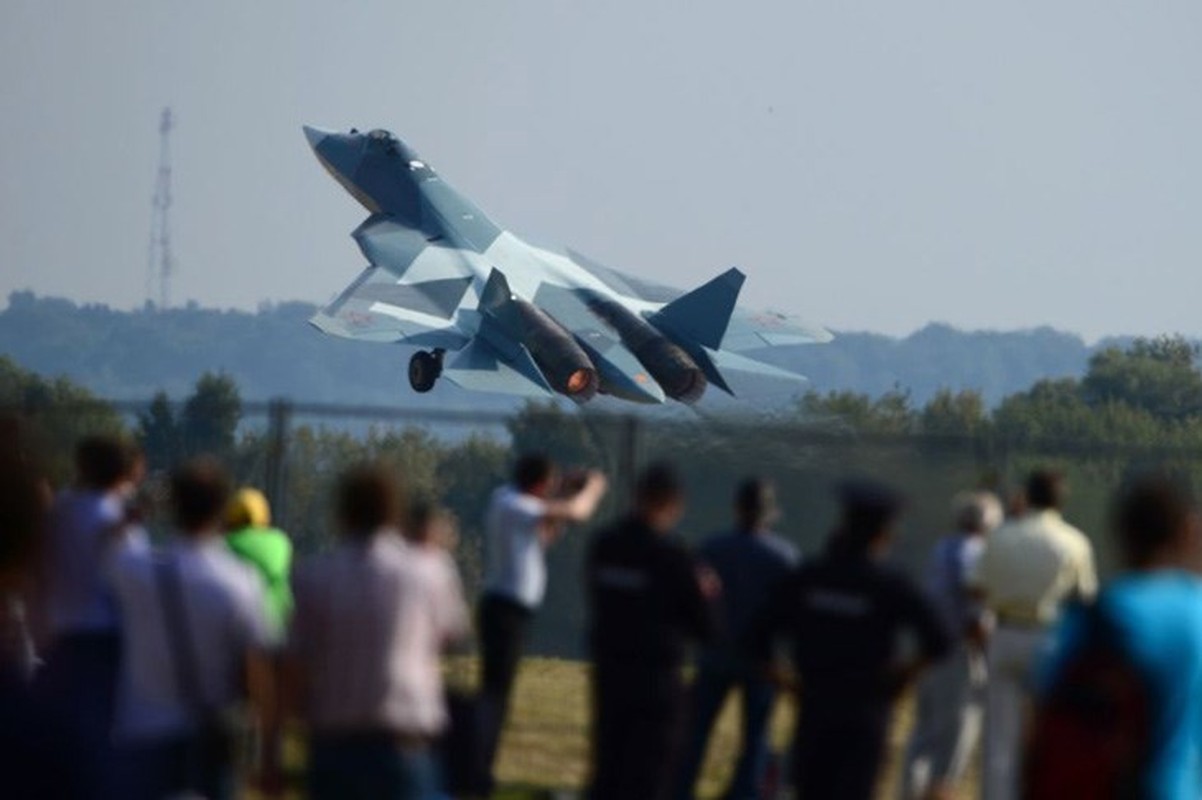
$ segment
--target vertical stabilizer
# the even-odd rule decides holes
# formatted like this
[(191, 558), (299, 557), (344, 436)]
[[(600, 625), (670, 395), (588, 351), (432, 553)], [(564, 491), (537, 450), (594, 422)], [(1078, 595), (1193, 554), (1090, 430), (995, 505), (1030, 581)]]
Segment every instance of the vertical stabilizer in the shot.
[(513, 294), (507, 280), (501, 271), (494, 268), (491, 272), (487, 281), (481, 293), (479, 304), (481, 310), (494, 311), (512, 300)]
[(713, 350), (720, 349), (745, 278), (744, 274), (736, 268), (731, 269), (700, 287), (676, 299), (651, 316), (648, 321), (675, 339), (686, 339)]

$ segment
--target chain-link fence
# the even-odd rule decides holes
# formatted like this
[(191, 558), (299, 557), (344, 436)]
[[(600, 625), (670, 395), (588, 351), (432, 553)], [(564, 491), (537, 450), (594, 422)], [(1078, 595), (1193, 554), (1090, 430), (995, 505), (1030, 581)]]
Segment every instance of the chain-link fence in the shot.
[[(513, 414), (318, 405), (277, 401), (245, 404), (236, 442), (225, 454), (239, 482), (264, 488), (272, 503), (277, 524), (291, 534), (301, 555), (322, 549), (332, 541), (331, 498), (335, 479), (344, 468), (363, 459), (383, 459), (397, 465), (411, 492), (442, 502), (458, 516), (461, 527), (460, 562), (469, 591), (478, 591), (485, 551), (482, 522), (490, 492), (504, 481), (516, 452), (540, 450), (567, 468), (586, 467), (604, 470), (612, 488), (594, 523), (574, 529), (549, 553), (550, 582), (546, 604), (534, 627), (532, 653), (572, 658), (581, 655), (584, 608), (579, 576), (590, 531), (624, 510), (638, 469), (652, 461), (667, 460), (679, 467), (689, 491), (689, 506), (681, 533), (694, 542), (732, 523), (732, 491), (741, 479), (755, 474), (777, 482), (782, 509), (781, 532), (808, 554), (819, 550), (835, 519), (833, 485), (846, 476), (872, 476), (891, 483), (906, 495), (909, 507), (893, 555), (911, 570), (919, 571), (931, 544), (950, 524), (949, 503), (956, 491), (988, 487), (1007, 500), (1018, 491), (1028, 470), (1047, 465), (1065, 471), (1072, 491), (1065, 515), (1092, 536), (1103, 574), (1116, 568), (1116, 552), (1107, 533), (1108, 500), (1126, 475), (1154, 466), (1169, 468), (1188, 477), (1202, 476), (1202, 450), (1098, 445), (1076, 441), (1008, 442), (991, 436), (859, 435), (841, 426), (793, 418), (721, 418), (616, 415), (535, 406)], [(132, 420), (147, 404), (124, 401), (115, 405)]]
[[(347, 466), (365, 459), (387, 459), (399, 468), (411, 494), (423, 494), (449, 507), (461, 521), (461, 540), (457, 556), (470, 594), (478, 594), (486, 548), (481, 525), (491, 491), (506, 480), (514, 456), (520, 451), (543, 451), (563, 466), (599, 468), (609, 476), (611, 491), (594, 522), (573, 530), (549, 552), (549, 594), (534, 624), (530, 654), (575, 660), (583, 654), (586, 608), (580, 577), (587, 543), (594, 528), (622, 513), (638, 470), (651, 461), (669, 460), (679, 467), (690, 495), (682, 534), (693, 543), (731, 524), (733, 489), (747, 475), (775, 480), (783, 513), (779, 531), (807, 553), (819, 551), (835, 519), (834, 484), (845, 476), (871, 476), (889, 482), (906, 494), (910, 504), (893, 555), (913, 572), (920, 570), (933, 541), (950, 527), (950, 498), (965, 488), (990, 488), (1007, 500), (1018, 491), (1027, 472), (1038, 465), (1058, 468), (1068, 476), (1071, 492), (1065, 516), (1091, 535), (1104, 576), (1118, 566), (1106, 523), (1110, 498), (1127, 475), (1153, 467), (1166, 467), (1192, 480), (1202, 476), (1202, 450), (1106, 446), (1067, 440), (1015, 443), (987, 434), (959, 436), (907, 435), (869, 436), (799, 418), (721, 418), (613, 415), (536, 406), (511, 415), (315, 405), (279, 401), (244, 405), (237, 433), (223, 454), (240, 483), (263, 487), (273, 504), (277, 525), (290, 533), (301, 555), (327, 547), (332, 540), (331, 497), (335, 479)], [(500, 774), (504, 778), (567, 786), (580, 782), (587, 752), (585, 673), (580, 667), (545, 660), (529, 662)], [(134, 424), (147, 403), (114, 404)]]

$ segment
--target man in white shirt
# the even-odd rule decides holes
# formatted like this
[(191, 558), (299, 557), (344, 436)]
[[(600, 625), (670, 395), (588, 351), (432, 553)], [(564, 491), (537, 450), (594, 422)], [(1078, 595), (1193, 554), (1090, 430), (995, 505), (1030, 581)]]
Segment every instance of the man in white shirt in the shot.
[(438, 796), (440, 788), (432, 747), (448, 725), (439, 656), (450, 641), (468, 635), (468, 615), (455, 565), (445, 550), (404, 541), (399, 530), (402, 504), (398, 480), (387, 470), (361, 466), (342, 478), (337, 504), (341, 538), (336, 548), (301, 565), (294, 574), (295, 608), (289, 645), (302, 716), (310, 731), (309, 796), (315, 800), (327, 798), (421, 800)]
[(1030, 698), (1031, 668), (1047, 647), (1049, 631), (1066, 599), (1090, 600), (1098, 592), (1092, 547), (1085, 535), (1063, 519), (1060, 511), (1067, 491), (1061, 474), (1044, 470), (1032, 473), (1026, 487), (1027, 513), (999, 527), (989, 538), (977, 565), (974, 582), (997, 622), (988, 647), (989, 683), (987, 687), (982, 792), (983, 800), (1010, 800), (1018, 796), (1021, 771), (1022, 724)]
[(56, 496), (47, 527), (46, 543), (37, 570), (37, 582), (31, 601), (30, 616), (36, 645), (45, 662), (35, 679), (35, 689), (52, 715), (69, 721), (81, 740), (101, 763), (107, 762), (107, 749), (112, 726), (120, 645), (118, 612), (102, 568), (111, 553), (122, 545), (146, 547), (145, 533), (126, 519), (126, 485), (134, 464), (132, 449), (117, 438), (92, 435), (81, 440), (75, 450), (76, 483)]
[(603, 475), (590, 471), (579, 488), (560, 498), (559, 473), (552, 461), (543, 454), (526, 454), (516, 462), (511, 483), (498, 488), (492, 496), (486, 517), (486, 562), (485, 585), (479, 613), (481, 647), (484, 755), (488, 771), (492, 768), (530, 621), (543, 601), (547, 579), (545, 552), (562, 534), (567, 523), (586, 521), (593, 515), (608, 486)]
[(161, 554), (128, 547), (114, 554), (110, 567), (111, 581), (123, 621), (123, 643), (116, 734), (119, 750), (116, 794), (124, 798), (157, 798), (189, 791), (214, 800), (234, 797), (233, 754), (217, 722), (243, 699), (250, 662), (272, 644), (259, 575), (227, 551), (221, 523), (232, 485), (217, 463), (202, 459), (185, 465), (171, 477), (171, 495), (178, 536)]

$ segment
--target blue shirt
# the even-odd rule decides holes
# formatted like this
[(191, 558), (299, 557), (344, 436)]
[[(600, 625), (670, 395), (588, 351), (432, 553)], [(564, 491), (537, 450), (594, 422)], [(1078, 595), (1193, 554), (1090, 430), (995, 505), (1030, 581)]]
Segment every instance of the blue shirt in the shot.
[[(1107, 617), (1113, 621), (1134, 665), (1148, 677), (1152, 699), (1152, 758), (1145, 780), (1145, 796), (1164, 800), (1202, 797), (1202, 579), (1181, 571), (1168, 570), (1124, 575), (1110, 584), (1099, 598)], [(1048, 688), (1061, 667), (1081, 643), (1085, 613), (1077, 607), (1065, 615), (1056, 633), (1056, 647), (1040, 675), (1042, 688)]]
[(44, 613), (51, 637), (73, 634), (114, 632), (118, 627), (117, 608), (105, 575), (107, 561), (119, 544), (144, 551), (148, 546), (145, 532), (137, 526), (126, 524), (124, 498), (118, 493), (68, 488), (59, 494), (52, 509), (47, 536), (44, 572)]
[(969, 592), (968, 579), (983, 551), (985, 544), (984, 537), (958, 533), (954, 533), (941, 538), (933, 549), (926, 576), (928, 591), (943, 615), (947, 626), (957, 639), (961, 638), (966, 626), (981, 614), (980, 604)]
[(722, 586), (720, 601), (722, 620), (722, 635), (709, 655), (735, 657), (742, 653), (753, 626), (766, 610), (776, 588), (797, 564), (799, 557), (795, 547), (780, 537), (768, 532), (737, 531), (712, 537), (702, 547), (699, 554), (702, 560), (719, 575)]

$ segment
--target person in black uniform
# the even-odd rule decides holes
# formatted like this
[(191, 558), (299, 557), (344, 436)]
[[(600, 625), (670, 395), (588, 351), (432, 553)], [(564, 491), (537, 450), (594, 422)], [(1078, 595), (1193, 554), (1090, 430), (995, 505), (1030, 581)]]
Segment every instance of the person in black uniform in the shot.
[(590, 800), (657, 800), (668, 798), (683, 737), (686, 707), (682, 670), (687, 640), (707, 640), (715, 629), (710, 599), (718, 593), (717, 579), (703, 568), (671, 534), (684, 512), (684, 492), (673, 470), (664, 464), (651, 467), (638, 480), (635, 512), (599, 534), (592, 543), (585, 568), (590, 608), (590, 647), (593, 664), (593, 770)]
[[(840, 486), (842, 515), (823, 555), (802, 565), (783, 583), (758, 629), (761, 646), (780, 636), (790, 642), (803, 693), (793, 748), (793, 777), (798, 796), (807, 800), (818, 798), (870, 799), (876, 783), (895, 697), (929, 663), (949, 652), (951, 640), (935, 607), (909, 578), (883, 563), (902, 504), (900, 496), (878, 483), (856, 481)], [(919, 653), (904, 662), (897, 657), (898, 635), (907, 630), (916, 634)]]

